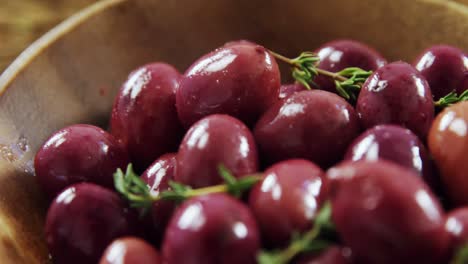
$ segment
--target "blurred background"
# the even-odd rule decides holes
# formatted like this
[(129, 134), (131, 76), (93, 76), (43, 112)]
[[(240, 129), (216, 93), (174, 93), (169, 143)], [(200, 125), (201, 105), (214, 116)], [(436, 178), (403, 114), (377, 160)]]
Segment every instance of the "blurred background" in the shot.
[(70, 15), (82, 8), (96, 1), (97, 0), (0, 0), (0, 74), (20, 53), (31, 43), (58, 23)]

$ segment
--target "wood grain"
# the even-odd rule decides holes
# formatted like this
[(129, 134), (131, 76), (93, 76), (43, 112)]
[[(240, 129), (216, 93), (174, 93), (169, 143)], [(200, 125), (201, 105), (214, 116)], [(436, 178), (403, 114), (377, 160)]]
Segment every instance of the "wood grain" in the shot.
[(80, 9), (96, 1), (97, 0), (0, 0), (0, 72), (2, 72), (14, 58), (32, 42), (61, 21)]

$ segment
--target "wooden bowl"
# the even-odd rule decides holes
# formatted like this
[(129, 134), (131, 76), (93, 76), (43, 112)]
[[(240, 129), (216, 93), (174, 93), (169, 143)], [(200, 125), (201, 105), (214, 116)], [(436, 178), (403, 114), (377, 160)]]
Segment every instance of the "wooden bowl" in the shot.
[(411, 60), (424, 48), (436, 43), (446, 43), (468, 49), (468, 8), (460, 3), (443, 0), (400, 0), (386, 1), (364, 0), (332, 0), (322, 1), (300, 0), (270, 0), (266, 1), (236, 0), (227, 1), (211, 0), (190, 1), (104, 0), (93, 5), (70, 18), (49, 32), (25, 50), (0, 78), (0, 253), (1, 263), (48, 263), (48, 255), (43, 236), (43, 224), (47, 205), (34, 179), (33, 158), (37, 149), (53, 131), (73, 123), (91, 123), (106, 127), (113, 98), (117, 90), (130, 71), (139, 65), (154, 61), (165, 61), (173, 64), (182, 71), (196, 58), (230, 40), (249, 39), (288, 55), (294, 55), (303, 50), (312, 50), (324, 42), (337, 38), (353, 38), (367, 43), (378, 49), (390, 60)]

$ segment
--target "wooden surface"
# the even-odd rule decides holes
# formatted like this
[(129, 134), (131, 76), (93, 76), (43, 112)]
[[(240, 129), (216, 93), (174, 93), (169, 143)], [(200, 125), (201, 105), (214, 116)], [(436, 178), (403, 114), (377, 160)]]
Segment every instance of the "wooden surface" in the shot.
[[(383, 53), (390, 61), (399, 59), (410, 60), (423, 49), (435, 43), (446, 43), (468, 49), (468, 8), (447, 0), (394, 0), (390, 1), (360, 0), (255, 0), (199, 0), (195, 1), (177, 0), (106, 0), (66, 22), (30, 47), (0, 79), (0, 179), (0, 264), (33, 264), (46, 263), (48, 257), (43, 235), (44, 216), (46, 207), (33, 175), (32, 160), (37, 149), (53, 131), (73, 123), (107, 124), (114, 95), (121, 84), (131, 70), (140, 65), (153, 61), (167, 61), (183, 71), (196, 58), (228, 41), (238, 39), (249, 39), (286, 55), (296, 55), (303, 50), (312, 50), (324, 42), (338, 38), (353, 38), (370, 44)], [(8, 3), (12, 4), (23, 0), (0, 0), (0, 4)], [(65, 0), (72, 3), (79, 0)]]
[(68, 16), (91, 3), (97, 0), (0, 0), (0, 73), (10, 64), (13, 59), (17, 57), (19, 53), (40, 36)]

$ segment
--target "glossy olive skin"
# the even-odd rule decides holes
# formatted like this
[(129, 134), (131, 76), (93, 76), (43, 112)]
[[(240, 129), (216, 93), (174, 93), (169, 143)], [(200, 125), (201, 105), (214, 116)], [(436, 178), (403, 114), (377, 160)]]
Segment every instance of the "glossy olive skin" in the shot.
[(468, 101), (458, 103), (447, 108), (437, 116), (433, 123), (429, 133), (428, 142), (429, 149), (441, 174), (441, 178), (446, 190), (447, 194), (456, 205), (468, 205), (468, 176), (467, 178), (468, 167)]
[(464, 52), (458, 48), (447, 45), (436, 45), (425, 50), (418, 56), (413, 65), (421, 72), (428, 82), (435, 100), (436, 100), (444, 96), (453, 91), (460, 93), (468, 89), (468, 58)]
[(280, 90), (279, 99), (284, 99), (289, 96), (297, 92), (306, 90), (306, 86), (305, 88), (302, 84), (296, 82), (296, 83), (289, 84), (285, 84), (281, 85)]
[(82, 182), (92, 182), (108, 188), (113, 189), (113, 173), (119, 168), (125, 169), (129, 161), (127, 152), (117, 141), (113, 136), (100, 128), (90, 125), (77, 124), (62, 129), (54, 133), (43, 145), (38, 151), (35, 157), (34, 164), (36, 176), (38, 182), (49, 198), (53, 199), (61, 190), (75, 183)]
[(218, 166), (222, 163), (234, 176), (239, 177), (257, 172), (258, 168), (258, 158), (257, 149), (252, 134), (246, 126), (238, 120), (230, 116), (217, 114), (206, 117), (194, 124), (189, 130), (185, 136), (180, 146), (177, 156), (177, 168), (175, 176), (175, 181), (197, 188), (218, 184), (224, 182), (218, 172)]
[(314, 90), (297, 92), (286, 99), (272, 106), (262, 117), (256, 125), (254, 133), (262, 158), (268, 165), (279, 161), (294, 158), (302, 158), (310, 160), (323, 168), (327, 167), (341, 159), (349, 143), (358, 135), (360, 130), (357, 117), (353, 107), (342, 98), (335, 94), (325, 91)]
[(338, 233), (346, 245), (350, 247), (360, 263), (447, 263), (449, 237), (445, 229), (445, 218), (440, 204), (421, 179), (414, 171), (387, 161), (360, 161), (344, 163), (327, 171), (327, 176), (332, 181), (331, 185), (332, 219)]
[(446, 220), (445, 227), (451, 238), (450, 248), (453, 256), (456, 252), (460, 247), (465, 246), (468, 242), (468, 207), (460, 207), (448, 213)]
[(110, 125), (112, 134), (127, 148), (134, 166), (140, 171), (146, 169), (156, 158), (165, 153), (177, 150), (177, 147), (184, 133), (182, 126), (178, 120), (175, 104), (175, 96), (181, 75), (173, 66), (163, 63), (154, 63), (140, 67), (130, 74), (128, 78), (121, 88), (115, 100), (112, 112)]
[(430, 160), (426, 149), (424, 145), (414, 133), (407, 129), (396, 125), (378, 125), (369, 129), (355, 139), (349, 147), (343, 160), (353, 160), (351, 161), (364, 160), (373, 161), (382, 159), (394, 162), (402, 166), (412, 169), (417, 173), (422, 176), (426, 182), (430, 185), (432, 189), (436, 189), (440, 188), (440, 182), (437, 176), (433, 171), (432, 161)]
[(123, 237), (125, 238), (120, 238), (114, 241), (108, 246), (100, 260), (99, 264), (161, 264), (162, 262), (161, 258), (159, 254), (156, 249), (149, 244), (143, 240), (136, 237)]
[(260, 241), (258, 228), (254, 218), (247, 206), (234, 198), (226, 194), (217, 193), (194, 197), (184, 202), (176, 211), (167, 228), (162, 248), (163, 256), (166, 264), (221, 264), (256, 263), (255, 258), (257, 253), (260, 248)]
[[(160, 157), (141, 175), (141, 179), (149, 186), (152, 193), (156, 195), (163, 191), (170, 190), (169, 182), (174, 180), (174, 176), (176, 167), (176, 153), (169, 153)], [(157, 201), (152, 204), (152, 208), (148, 215), (149, 234), (152, 239), (156, 241), (160, 241), (167, 225), (171, 217), (176, 206), (175, 202), (167, 201)]]
[(129, 235), (134, 235), (138, 233), (136, 219), (136, 214), (128, 209), (123, 201), (113, 192), (107, 189), (94, 184), (86, 183), (79, 183), (69, 187), (59, 194), (53, 202), (48, 210), (45, 227), (45, 236), (49, 250), (54, 263), (60, 264), (65, 263), (70, 264), (97, 263), (108, 245), (116, 238)]
[(364, 84), (358, 97), (356, 108), (362, 124), (365, 128), (369, 128), (379, 124), (385, 124), (389, 123), (403, 126), (411, 130), (421, 138), (425, 140), (432, 121), (434, 116), (434, 108), (431, 91), (427, 82), (420, 72), (410, 65), (404, 62), (393, 62), (382, 67), (375, 71), (367, 80)]
[(314, 219), (326, 196), (326, 186), (324, 172), (318, 166), (307, 160), (294, 159), (281, 162), (274, 165), (264, 172), (264, 178), (252, 188), (249, 198), (249, 206), (253, 213), (260, 227), (264, 241), (276, 247), (282, 247), (287, 245), (290, 241), (293, 232), (303, 232), (311, 228)]
[[(318, 66), (321, 69), (333, 72), (338, 72), (349, 67), (357, 67), (367, 71), (371, 70), (373, 71), (387, 63), (384, 57), (375, 50), (363, 43), (352, 40), (345, 39), (343, 40), (336, 40), (324, 44), (315, 51), (320, 59)], [(328, 77), (320, 75), (313, 80), (318, 84), (321, 89), (336, 93), (335, 83)]]
[(348, 248), (337, 246), (331, 246), (318, 254), (314, 254), (310, 253), (303, 256), (299, 257), (300, 258), (293, 263), (297, 264), (349, 264), (353, 263), (351, 250)]
[(211, 114), (226, 114), (236, 117), (248, 125), (253, 125), (262, 113), (272, 104), (278, 100), (280, 84), (280, 75), (278, 66), (275, 60), (264, 47), (245, 41), (232, 42), (203, 56), (192, 64), (187, 70), (181, 80), (176, 99), (176, 104), (179, 117), (183, 125), (187, 128), (200, 119)]

